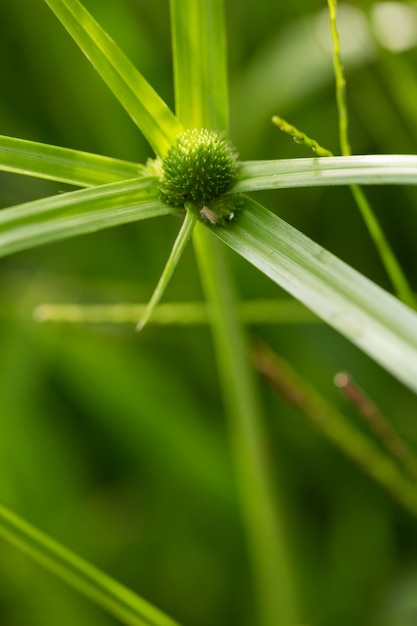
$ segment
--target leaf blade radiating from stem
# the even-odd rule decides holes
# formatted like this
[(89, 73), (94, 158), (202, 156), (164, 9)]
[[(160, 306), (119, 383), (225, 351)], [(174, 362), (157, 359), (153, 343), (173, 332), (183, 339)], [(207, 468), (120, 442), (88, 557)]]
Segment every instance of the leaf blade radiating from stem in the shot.
[(273, 189), (356, 184), (384, 185), (389, 184), (404, 184), (413, 185), (417, 184), (417, 156), (411, 155), (368, 155), (363, 156), (287, 159), (264, 161), (246, 161), (240, 163), (239, 178), (231, 192), (244, 192)]
[(56, 181), (82, 187), (104, 184), (126, 179), (138, 177), (141, 166), (135, 163), (94, 154), (6, 136), (0, 136), (0, 170), (8, 172)]
[(226, 44), (223, 1), (219, 0), (171, 0), (171, 18), (173, 39), (176, 112), (182, 123), (189, 128), (205, 128), (224, 132), (228, 127), (228, 94)]
[(244, 211), (236, 221), (223, 228), (211, 229), (219, 238), (295, 297), (327, 323), (338, 331), (411, 389), (417, 392), (417, 314), (372, 282), (260, 205), (249, 198), (244, 198)]
[(44, 0), (49, 6), (90, 61), (149, 142), (156, 154), (163, 157), (175, 139), (182, 129), (181, 125), (165, 103), (121, 50), (78, 0)]
[(78, 235), (94, 232), (113, 226), (167, 214), (174, 213), (173, 209), (159, 200), (158, 181), (153, 177), (143, 177), (75, 191), (11, 207), (0, 212), (0, 257), (26, 249)]
[(42, 566), (82, 593), (118, 619), (127, 626), (179, 626), (176, 622), (115, 580), (40, 531), (5, 507), (0, 505), (0, 536), (7, 540)]

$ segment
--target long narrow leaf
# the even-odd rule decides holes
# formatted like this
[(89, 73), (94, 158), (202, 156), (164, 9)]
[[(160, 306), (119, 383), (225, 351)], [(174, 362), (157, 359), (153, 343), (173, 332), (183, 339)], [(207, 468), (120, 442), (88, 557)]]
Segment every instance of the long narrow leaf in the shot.
[(244, 201), (244, 211), (237, 219), (226, 227), (212, 229), (217, 236), (242, 256), (290, 293), (361, 349), (411, 389), (417, 392), (417, 314), (386, 292), (254, 201), (246, 197)]
[[(408, 282), (363, 192), (358, 184), (417, 184), (417, 157), (412, 155), (371, 155), (367, 156), (350, 156), (302, 159), (250, 162), (242, 163), (238, 182), (233, 191), (251, 191), (276, 188), (350, 184), (351, 190), (390, 279), (398, 296), (412, 308), (416, 308), (416, 301)], [(296, 129), (290, 127), (290, 132), (300, 133)], [(284, 128), (287, 123), (283, 121)]]
[[(143, 315), (147, 305), (135, 303), (101, 304), (41, 304), (34, 310), (33, 317), (37, 322), (48, 322), (53, 321), (75, 323), (113, 323), (118, 324), (133, 323)], [(237, 308), (239, 319), (246, 324), (314, 324), (320, 321), (314, 314), (291, 298), (280, 298), (274, 300), (270, 299), (266, 300), (256, 299), (239, 302)], [(169, 302), (157, 305), (148, 323), (158, 325), (177, 325), (184, 326), (209, 324), (210, 320), (209, 308), (205, 302)]]
[(224, 131), (228, 126), (228, 100), (225, 31), (222, 0), (171, 0), (171, 13), (173, 40), (176, 105), (177, 114), (182, 123), (190, 128), (204, 127)]
[(317, 186), (357, 184), (417, 184), (417, 156), (411, 155), (371, 155), (361, 156), (289, 159), (266, 161), (242, 162), (238, 181), (232, 191), (243, 192), (270, 189)]
[(155, 177), (133, 179), (67, 193), (15, 206), (0, 212), (0, 257), (42, 244), (78, 235), (97, 231), (108, 227), (149, 218), (170, 213), (175, 211), (158, 200), (158, 187)]
[(81, 592), (117, 618), (127, 626), (178, 626), (177, 623), (118, 582), (64, 547), (4, 507), (0, 505), (0, 536), (17, 547), (41, 565), (52, 572), (67, 583)]
[[(297, 373), (283, 357), (273, 352), (267, 344), (257, 340), (252, 348), (252, 357), (257, 369), (264, 378), (284, 398), (301, 412), (319, 432), (386, 490), (395, 499), (417, 518), (417, 492), (415, 484), (415, 474), (414, 455), (410, 454), (410, 467), (414, 472), (410, 475), (404, 475), (402, 464), (394, 455), (382, 450), (377, 442), (359, 429), (356, 424), (340, 412), (333, 404), (323, 397), (315, 387)], [(399, 444), (397, 449), (402, 449), (403, 442), (395, 441)]]
[(78, 0), (45, 0), (60, 20), (117, 98), (132, 118), (158, 155), (163, 157), (181, 130), (181, 125), (168, 107), (116, 44), (94, 19)]
[(136, 331), (141, 331), (151, 318), (170, 280), (175, 269), (183, 254), (192, 234), (197, 218), (196, 213), (192, 210), (187, 210), (186, 215), (182, 226), (172, 248), (170, 255), (161, 275), (156, 287), (147, 305), (136, 326)]
[(6, 136), (0, 136), (0, 170), (52, 180), (83, 187), (105, 184), (125, 179), (138, 177), (140, 166), (134, 163), (94, 154)]

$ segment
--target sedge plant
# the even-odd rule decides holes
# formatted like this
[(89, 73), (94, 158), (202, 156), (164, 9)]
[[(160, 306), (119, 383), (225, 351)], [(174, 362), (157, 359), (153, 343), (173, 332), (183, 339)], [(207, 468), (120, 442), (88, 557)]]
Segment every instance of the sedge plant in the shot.
[[(315, 148), (317, 157), (242, 162), (229, 138), (229, 112), (224, 13), (222, 0), (174, 0), (170, 2), (174, 62), (175, 114), (166, 104), (79, 0), (45, 0), (150, 144), (156, 156), (143, 164), (5, 136), (0, 138), (0, 167), (5, 171), (67, 183), (81, 189), (6, 208), (0, 214), (0, 254), (4, 256), (49, 243), (119, 225), (167, 215), (180, 216), (183, 223), (149, 305), (133, 312), (132, 335), (158, 314), (157, 306), (190, 238), (193, 244), (207, 305), (198, 315), (211, 325), (228, 426), (230, 449), (257, 610), (257, 623), (263, 626), (283, 626), (302, 623), (304, 612), (300, 609), (285, 512), (268, 455), (268, 440), (237, 291), (225, 255), (225, 247), (229, 247), (348, 340), (412, 391), (417, 392), (417, 316), (411, 291), (394, 263), (388, 263), (399, 298), (390, 294), (271, 212), (252, 197), (256, 191), (348, 184), (374, 225), (359, 185), (417, 185), (417, 157), (413, 155), (349, 155), (344, 100), (340, 100), (343, 85), (338, 88), (343, 156), (334, 156), (281, 119), (278, 123), (299, 140)], [(4, 507), (0, 509), (0, 534), (123, 622), (132, 626), (176, 624), (171, 618)], [(315, 422), (324, 421), (323, 431), (413, 514), (417, 513), (416, 499), (409, 479), (402, 477), (388, 456), (352, 433), (340, 417), (312, 394), (305, 411)], [(335, 3), (329, 3), (335, 44), (336, 76), (342, 81), (335, 25)], [(37, 313), (39, 320), (47, 317), (41, 309)]]

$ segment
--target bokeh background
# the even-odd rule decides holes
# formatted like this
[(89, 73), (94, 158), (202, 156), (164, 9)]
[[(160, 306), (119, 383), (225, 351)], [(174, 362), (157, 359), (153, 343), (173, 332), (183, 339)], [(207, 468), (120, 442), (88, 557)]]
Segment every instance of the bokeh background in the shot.
[[(164, 217), (57, 243), (0, 260), (0, 501), (173, 616), (185, 626), (255, 625), (250, 575), (228, 448), (228, 436), (210, 334), (206, 327), (149, 327), (138, 337), (129, 326), (38, 324), (32, 320), (32, 309), (44, 302), (105, 303), (146, 301), (150, 297), (180, 225), (175, 217)], [(313, 429), (309, 423), (260, 381), (272, 454), (290, 530), (290, 549), (297, 574), (304, 621), (315, 626), (414, 626), (417, 622), (417, 521)], [(271, 115), (279, 114), (338, 154), (338, 132), (327, 8), (324, 0), (299, 0), (277, 3), (270, 0), (226, 0), (231, 106), (231, 135), (242, 159), (303, 157), (311, 154), (271, 125)], [(42, 0), (0, 2), (0, 133), (141, 162), (153, 154), (136, 128)], [(347, 76), (351, 142), (353, 153), (416, 153), (417, 136), (417, 4), (359, 1), (339, 3), (342, 52)], [(348, 342), (320, 323), (253, 326), (252, 328), (359, 426), (359, 419), (334, 388), (332, 378), (339, 369), (348, 370), (376, 402), (412, 447), (417, 445), (417, 399)], [(256, 199), (388, 290), (389, 284), (348, 189), (313, 189), (260, 193)], [(1, 540), (0, 545), (0, 623), (4, 626), (113, 626), (117, 622)], [(172, 107), (173, 95), (168, 1), (164, 0), (84, 0), (86, 5)], [(414, 289), (417, 285), (417, 193), (413, 188), (368, 188), (367, 193)], [(1, 173), (0, 204), (1, 208), (70, 189), (64, 185)], [(227, 253), (241, 296), (246, 299), (287, 297), (280, 289), (232, 253)], [(164, 300), (201, 300), (202, 292), (191, 246), (181, 261)]]

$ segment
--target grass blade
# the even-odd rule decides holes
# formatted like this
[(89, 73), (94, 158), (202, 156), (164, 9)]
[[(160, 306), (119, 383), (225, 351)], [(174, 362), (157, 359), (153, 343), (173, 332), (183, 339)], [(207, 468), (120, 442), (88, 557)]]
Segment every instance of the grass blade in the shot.
[(337, 5), (337, 0), (328, 0), (328, 4), (330, 17), (330, 26), (333, 44), (333, 64), (336, 83), (336, 99), (338, 112), (339, 128), (339, 136), (341, 151), (344, 156), (349, 156), (351, 152), (348, 134), (348, 126), (349, 122), (346, 98), (346, 82), (342, 65), (340, 51), (340, 41), (336, 23)]
[(288, 159), (264, 161), (242, 161), (238, 180), (232, 191), (237, 192), (245, 192), (269, 189), (357, 184), (379, 185), (384, 184), (417, 184), (417, 156), (411, 155), (368, 155), (360, 156)]
[(38, 563), (56, 575), (68, 584), (75, 588), (117, 618), (127, 626), (178, 626), (177, 623), (118, 582), (67, 549), (4, 507), (0, 505), (0, 535), (29, 556)]
[(206, 128), (222, 131), (228, 129), (228, 104), (226, 46), (223, 4), (221, 0), (171, 0), (171, 16), (173, 40), (176, 112), (183, 124), (190, 128)]
[(389, 243), (362, 188), (358, 185), (351, 185), (350, 189), (358, 207), (383, 264), (386, 272), (398, 297), (406, 304), (412, 308), (416, 309), (417, 302), (415, 296), (397, 259), (393, 252)]
[(160, 202), (157, 182), (154, 177), (138, 178), (71, 192), (15, 206), (0, 212), (0, 257), (19, 251), (73, 236), (97, 231), (108, 227), (158, 216), (174, 212), (175, 210)]
[(56, 181), (83, 187), (105, 184), (125, 179), (134, 178), (138, 176), (140, 169), (140, 165), (130, 162), (75, 150), (68, 149), (6, 136), (0, 136), (0, 170)]
[(318, 157), (330, 157), (334, 154), (322, 146), (315, 140), (311, 138), (281, 117), (276, 115), (272, 117), (272, 123), (285, 133), (292, 137), (297, 144), (301, 144), (311, 149)]
[(313, 311), (327, 323), (346, 337), (411, 389), (417, 392), (417, 314), (386, 292), (254, 201), (246, 197), (244, 201), (245, 209), (236, 221), (223, 228), (211, 229), (219, 238)]
[[(416, 302), (415, 298), (398, 261), (395, 256), (367, 198), (361, 188), (357, 185), (352, 185), (351, 189), (353, 196), (387, 273), (399, 297), (412, 308), (416, 308)], [(343, 156), (350, 156), (351, 152), (348, 133), (349, 118), (346, 97), (346, 82), (341, 57), (339, 35), (336, 22), (337, 14), (337, 0), (328, 0), (330, 19), (330, 26), (333, 44), (333, 63), (336, 82), (336, 97), (339, 125), (339, 134), (341, 151)]]
[[(87, 305), (70, 303), (50, 304), (45, 303), (38, 306), (33, 313), (34, 320), (40, 322), (95, 323), (111, 323), (120, 324), (133, 323), (144, 314), (146, 305), (138, 303), (98, 304), (91, 304)], [(319, 322), (318, 318), (299, 303), (290, 298), (282, 298), (275, 300), (263, 300), (255, 299), (237, 303), (237, 310), (240, 322), (247, 324), (309, 324)], [(210, 323), (209, 310), (205, 302), (168, 302), (157, 305), (148, 323), (156, 325), (178, 325), (182, 326), (203, 325)]]
[(396, 462), (396, 458), (382, 451), (376, 442), (362, 432), (356, 427), (315, 389), (312, 385), (298, 374), (287, 361), (275, 353), (264, 343), (257, 341), (253, 349), (253, 359), (257, 369), (270, 385), (274, 388), (291, 404), (301, 411), (302, 413), (319, 432), (353, 461), (369, 476), (382, 486), (385, 490), (407, 510), (417, 517), (417, 492), (415, 486), (415, 479), (405, 476), (401, 468)]
[(151, 317), (155, 308), (160, 300), (173, 273), (188, 243), (194, 228), (197, 219), (195, 210), (187, 210), (185, 218), (181, 229), (177, 237), (168, 260), (150, 300), (136, 327), (136, 331), (141, 331)]
[(182, 129), (178, 121), (168, 107), (116, 44), (94, 19), (78, 0), (44, 0), (49, 6), (59, 19), (128, 113), (149, 142), (156, 154), (163, 157), (168, 149)]
[[(409, 306), (416, 309), (416, 301), (414, 295), (397, 259), (396, 258), (367, 198), (361, 187), (355, 184), (350, 186), (352, 194), (365, 222), (369, 233), (372, 239), (387, 273), (399, 298)], [(272, 120), (275, 125), (295, 139), (298, 143), (302, 143), (315, 151), (320, 156), (334, 156), (331, 152), (325, 149), (314, 140), (281, 118), (275, 116)], [(345, 138), (346, 142), (344, 144), (346, 150), (348, 147), (347, 136), (345, 137), (347, 130), (347, 114), (345, 109), (341, 110), (339, 105), (339, 123), (341, 138)]]

